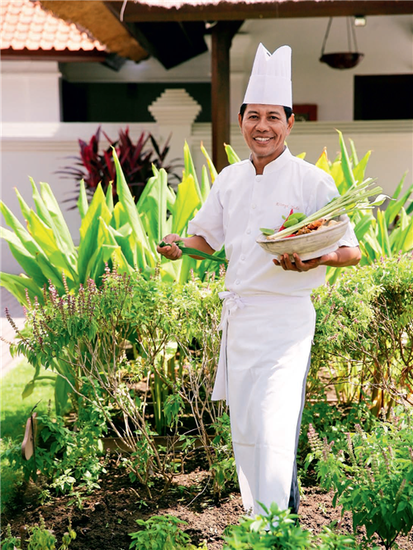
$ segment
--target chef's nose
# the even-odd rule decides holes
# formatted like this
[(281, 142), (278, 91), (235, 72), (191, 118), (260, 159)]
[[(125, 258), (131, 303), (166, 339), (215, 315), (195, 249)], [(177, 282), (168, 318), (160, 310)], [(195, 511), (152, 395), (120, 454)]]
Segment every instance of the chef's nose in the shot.
[(266, 117), (261, 117), (258, 121), (256, 128), (256, 129), (261, 131), (265, 131), (267, 130), (269, 126)]

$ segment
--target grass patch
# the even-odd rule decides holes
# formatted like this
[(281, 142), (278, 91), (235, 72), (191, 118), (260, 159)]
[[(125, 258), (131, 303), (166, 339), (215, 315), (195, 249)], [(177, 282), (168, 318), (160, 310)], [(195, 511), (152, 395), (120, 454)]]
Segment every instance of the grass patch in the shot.
[[(36, 411), (39, 415), (48, 412), (50, 399), (54, 413), (54, 380), (40, 380), (35, 384), (32, 394), (23, 399), (22, 393), (26, 385), (31, 381), (34, 374), (34, 368), (24, 360), (20, 364), (4, 376), (1, 381), (1, 409), (0, 413), (1, 433), (1, 438), (23, 439), (25, 425), (33, 407), (38, 403)], [(51, 371), (42, 369), (40, 376), (57, 376)]]

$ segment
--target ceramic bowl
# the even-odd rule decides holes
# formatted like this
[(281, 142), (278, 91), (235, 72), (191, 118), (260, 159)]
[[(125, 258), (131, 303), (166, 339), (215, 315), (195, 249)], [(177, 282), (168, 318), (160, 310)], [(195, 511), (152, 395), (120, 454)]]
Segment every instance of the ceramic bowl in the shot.
[(297, 253), (303, 261), (309, 260), (327, 254), (336, 250), (338, 241), (342, 238), (346, 231), (348, 222), (347, 220), (342, 220), (335, 224), (329, 227), (306, 234), (293, 237), (283, 238), (279, 240), (268, 240), (266, 236), (262, 235), (256, 241), (265, 251), (274, 256), (279, 257), (286, 252), (293, 261), (292, 253)]

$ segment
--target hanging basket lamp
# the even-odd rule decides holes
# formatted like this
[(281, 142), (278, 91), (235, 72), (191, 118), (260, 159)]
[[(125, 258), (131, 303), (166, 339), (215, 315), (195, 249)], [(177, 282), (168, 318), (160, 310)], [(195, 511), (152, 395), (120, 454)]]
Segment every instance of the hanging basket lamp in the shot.
[[(364, 58), (364, 54), (357, 52), (357, 45), (355, 33), (349, 17), (347, 17), (347, 31), (349, 52), (324, 53), (326, 44), (333, 18), (331, 17), (329, 20), (327, 28), (322, 47), (321, 56), (319, 61), (325, 63), (332, 68), (339, 69), (349, 69), (354, 67)], [(354, 45), (354, 51), (352, 51), (352, 40)]]

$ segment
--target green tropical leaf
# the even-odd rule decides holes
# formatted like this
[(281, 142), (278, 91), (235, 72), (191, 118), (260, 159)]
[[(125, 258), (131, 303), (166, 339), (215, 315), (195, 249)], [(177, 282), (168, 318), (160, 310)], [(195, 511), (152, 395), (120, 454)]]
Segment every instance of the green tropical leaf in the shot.
[(196, 187), (195, 181), (191, 175), (184, 175), (182, 181), (178, 186), (177, 194), (173, 212), (172, 232), (181, 235), (184, 230), (187, 226), (189, 220), (192, 218), (195, 211), (201, 207), (201, 202)]
[(323, 151), (316, 163), (316, 166), (321, 169), (325, 171), (327, 174), (331, 175), (330, 166), (327, 155), (327, 150), (325, 147)]
[(106, 193), (106, 204), (110, 212), (113, 213), (114, 206), (113, 195), (113, 187), (112, 182), (109, 182), (108, 187)]
[(31, 277), (41, 288), (45, 284), (47, 284), (47, 280), (35, 259), (27, 250), (23, 245), (16, 234), (0, 226), (0, 237), (7, 241), (8, 244), (13, 256), (29, 277)]
[(357, 163), (353, 170), (354, 179), (359, 182), (360, 182), (364, 181), (365, 177), (365, 172), (367, 165), (369, 159), (372, 151), (368, 151), (365, 155), (360, 162)]
[(27, 221), (29, 231), (33, 237), (42, 249), (45, 255), (49, 260), (50, 264), (61, 274), (63, 272), (67, 278), (73, 281), (77, 279), (75, 271), (70, 262), (71, 258), (68, 254), (63, 253), (59, 242), (57, 242), (56, 235), (50, 227), (45, 224), (37, 214), (37, 213), (32, 210), (30, 214), (30, 217)]
[(231, 146), (232, 145), (226, 144), (224, 144), (224, 146), (227, 156), (229, 163), (232, 164), (236, 163), (241, 161), (240, 157), (239, 157)]
[(86, 213), (82, 220), (80, 230), (80, 241), (78, 249), (78, 274), (80, 283), (84, 283), (90, 275), (91, 269), (89, 264), (92, 257), (96, 257), (97, 248), (99, 247), (98, 238), (98, 233), (100, 224), (99, 219), (101, 218), (108, 224), (111, 219), (111, 214), (106, 204), (106, 199), (100, 184), (99, 184), (93, 196), (92, 200)]
[(167, 172), (162, 168), (156, 175), (148, 180), (137, 204), (137, 208), (139, 213), (152, 250), (155, 252), (156, 248), (156, 243), (162, 239), (165, 234), (165, 224), (167, 217)]
[(27, 305), (26, 296), (26, 288), (31, 299), (33, 302), (36, 295), (40, 304), (44, 303), (43, 295), (36, 282), (24, 275), (18, 275), (3, 273), (0, 273), (0, 285), (7, 289), (22, 305)]
[(204, 155), (206, 159), (210, 174), (212, 183), (214, 183), (215, 180), (218, 175), (218, 173), (207, 151), (203, 145), (202, 141), (201, 144), (201, 150)]
[(53, 230), (57, 244), (61, 246), (61, 251), (65, 254), (72, 256), (71, 261), (72, 265), (76, 263), (73, 257), (76, 253), (74, 244), (70, 232), (60, 208), (58, 203), (49, 185), (49, 184), (41, 182), (40, 187), (41, 196), (45, 205), (45, 209), (48, 213), (51, 220), (51, 227)]
[(351, 156), (352, 161), (354, 166), (356, 166), (359, 162), (357, 152), (355, 148), (354, 141), (351, 139), (349, 139), (350, 144)]
[(197, 192), (199, 198), (202, 202), (202, 194), (200, 189), (198, 180), (190, 150), (187, 142), (185, 140), (184, 149), (184, 172), (183, 177), (188, 176), (192, 176), (194, 181), (195, 188)]
[(31, 209), (28, 205), (24, 200), (19, 191), (15, 187), (15, 192), (18, 199), (21, 211), (25, 220), (29, 219)]
[[(395, 219), (399, 214), (401, 210), (409, 199), (413, 192), (413, 183), (407, 191), (399, 200), (395, 201), (390, 201), (386, 208), (385, 215), (386, 219), (386, 223), (389, 225), (393, 223)], [(403, 178), (402, 182), (405, 179)]]
[(341, 164), (345, 180), (347, 184), (347, 188), (348, 188), (356, 183), (355, 177), (354, 177), (351, 164), (347, 150), (345, 144), (342, 132), (338, 130), (341, 153)]
[(155, 266), (155, 260), (153, 255), (151, 252), (151, 247), (143, 225), (129, 188), (124, 176), (115, 150), (113, 148), (113, 157), (116, 170), (116, 182), (119, 201), (122, 205), (128, 217), (128, 221), (130, 224), (135, 237), (138, 251), (137, 250), (140, 263), (140, 267), (144, 268), (146, 265)]
[(391, 246), (389, 241), (388, 228), (384, 212), (379, 209), (377, 212), (377, 238), (383, 252), (382, 255), (385, 256), (392, 256)]
[(204, 203), (206, 200), (210, 192), (210, 185), (207, 168), (204, 166), (202, 167), (201, 184), (201, 188), (202, 202)]
[(81, 219), (83, 219), (87, 212), (89, 207), (86, 191), (85, 186), (85, 185), (83, 178), (80, 182), (79, 196), (78, 198), (77, 205), (78, 209)]

